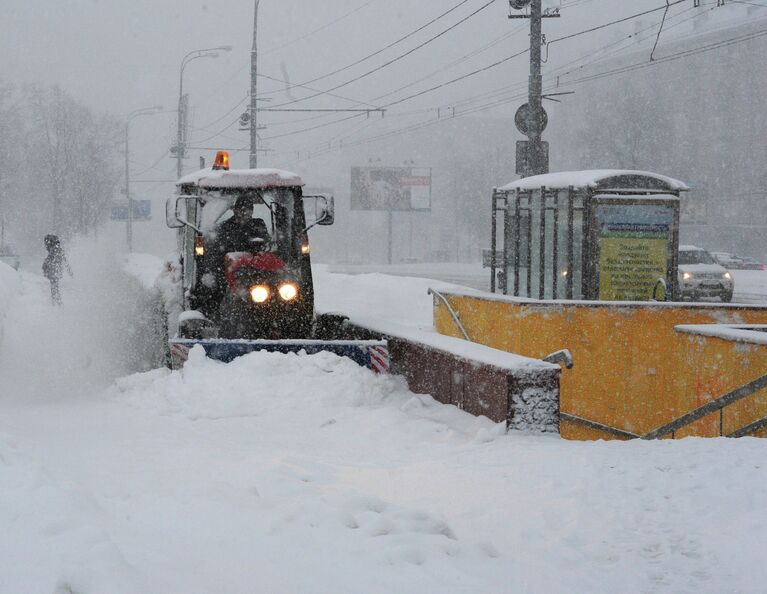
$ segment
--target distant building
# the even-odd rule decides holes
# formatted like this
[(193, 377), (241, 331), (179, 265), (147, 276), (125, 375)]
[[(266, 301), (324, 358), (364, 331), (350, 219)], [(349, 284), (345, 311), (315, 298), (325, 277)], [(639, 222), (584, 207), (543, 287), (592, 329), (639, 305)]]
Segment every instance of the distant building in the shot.
[(649, 33), (649, 42), (619, 56), (603, 59), (561, 75), (559, 89), (577, 91), (550, 110), (552, 126), (546, 135), (552, 142), (552, 170), (600, 168), (642, 169), (664, 173), (689, 183), (693, 188), (682, 208), (682, 241), (706, 247), (762, 257), (767, 255), (767, 73), (763, 59), (767, 52), (767, 7), (753, 7), (748, 11), (740, 6), (740, 23), (732, 20), (733, 13), (701, 7), (688, 15), (685, 26), (665, 29), (652, 63), (649, 57), (657, 28)]

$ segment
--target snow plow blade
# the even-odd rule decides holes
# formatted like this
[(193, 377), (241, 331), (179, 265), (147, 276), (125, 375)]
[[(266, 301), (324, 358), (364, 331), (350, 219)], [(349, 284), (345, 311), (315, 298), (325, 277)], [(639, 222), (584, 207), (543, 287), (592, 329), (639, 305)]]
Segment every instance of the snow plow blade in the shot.
[(185, 339), (178, 338), (170, 340), (171, 369), (182, 369), (191, 348), (201, 344), (209, 358), (228, 363), (239, 357), (255, 351), (262, 351), (284, 353), (298, 353), (315, 354), (321, 352), (329, 352), (351, 359), (361, 366), (369, 368), (378, 373), (389, 373), (389, 356), (387, 342), (378, 340), (350, 340), (346, 341), (304, 340), (236, 340), (214, 339)]

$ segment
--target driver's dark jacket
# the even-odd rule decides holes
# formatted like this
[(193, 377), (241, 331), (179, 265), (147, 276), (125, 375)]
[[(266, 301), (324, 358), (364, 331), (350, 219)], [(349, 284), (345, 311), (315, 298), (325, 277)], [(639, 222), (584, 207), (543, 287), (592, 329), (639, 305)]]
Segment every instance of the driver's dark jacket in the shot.
[(270, 242), (270, 236), (263, 218), (250, 219), (243, 224), (238, 223), (233, 217), (218, 225), (207, 244), (202, 272), (212, 274), (216, 284), (212, 286), (204, 284), (198, 285), (197, 298), (201, 300), (201, 309), (210, 317), (212, 311), (217, 310), (218, 304), (223, 296), (226, 284), (224, 265), (224, 259), (226, 254), (234, 252), (254, 252), (263, 250), (263, 242)]
[(252, 218), (240, 225), (233, 216), (217, 227), (215, 236), (210, 247), (211, 255), (215, 255), (221, 258), (219, 265), (223, 267), (223, 255), (232, 252), (248, 252), (261, 250), (263, 243), (257, 240), (269, 241), (270, 237), (264, 220), (259, 218)]

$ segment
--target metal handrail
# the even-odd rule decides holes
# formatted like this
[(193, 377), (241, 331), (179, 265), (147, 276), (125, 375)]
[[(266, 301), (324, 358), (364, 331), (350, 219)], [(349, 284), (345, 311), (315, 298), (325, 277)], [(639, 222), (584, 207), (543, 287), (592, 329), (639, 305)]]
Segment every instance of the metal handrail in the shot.
[(446, 307), (452, 318), (454, 322), (461, 332), (466, 340), (470, 342), (474, 342), (470, 338), (468, 334), (460, 321), (457, 314), (444, 296), (439, 292), (431, 288), (428, 289), (428, 294), (436, 296)]
[(574, 367), (574, 363), (573, 358), (571, 352), (567, 349), (562, 349), (551, 354), (547, 356), (542, 359), (543, 361), (555, 364), (564, 365), (567, 369), (571, 369)]
[[(747, 397), (767, 387), (767, 375), (763, 376), (720, 397), (642, 436), (642, 439), (650, 440), (657, 439), (669, 434), (672, 434), (682, 428), (716, 411), (721, 411), (726, 407)], [(722, 424), (720, 418), (720, 435), (722, 435)]]
[(619, 429), (591, 420), (567, 413), (560, 412), (560, 419), (587, 427), (593, 429), (599, 430), (616, 436), (628, 439), (636, 439), (640, 437), (639, 435), (623, 430)]
[(767, 427), (767, 417), (765, 417), (748, 425), (734, 432), (733, 432), (726, 436), (732, 438), (737, 438), (747, 436), (756, 431)]
[(664, 292), (664, 302), (669, 300), (668, 288), (665, 278), (659, 277), (654, 286), (652, 294), (652, 301), (657, 301), (656, 296), (658, 287), (661, 286)]

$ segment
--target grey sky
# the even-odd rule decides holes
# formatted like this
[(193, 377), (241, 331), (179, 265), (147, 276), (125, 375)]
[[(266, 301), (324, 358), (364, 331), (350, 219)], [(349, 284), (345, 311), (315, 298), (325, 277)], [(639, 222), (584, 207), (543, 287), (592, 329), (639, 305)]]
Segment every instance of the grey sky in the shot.
[[(7, 3), (0, 26), (0, 53), (7, 58), (0, 67), (0, 76), (13, 83), (56, 83), (89, 105), (120, 115), (139, 107), (160, 104), (176, 109), (179, 59), (189, 50), (224, 44), (234, 45), (234, 51), (215, 60), (198, 60), (188, 67), (184, 85), (191, 95), (193, 140), (205, 139), (233, 122), (241, 108), (221, 118), (247, 95), (253, 0), (29, 0)], [(380, 48), (456, 4), (458, 0), (393, 0), (366, 2), (362, 0), (261, 0), (260, 30), (261, 72), (280, 78), (287, 72), (292, 82), (302, 82), (338, 68)], [(518, 34), (388, 100), (427, 88), (485, 65), (527, 47), (526, 21), (508, 21), (508, 2), (500, 0), (452, 32), (389, 68), (336, 91), (340, 95), (365, 101), (424, 76), (518, 27)], [(395, 107), (381, 128), (395, 125), (408, 110), (436, 108), (512, 83), (525, 83), (527, 66), (524, 56), (488, 72)], [(546, 20), (545, 31), (551, 39), (663, 4), (661, 0), (551, 0), (550, 5), (563, 5), (563, 18)], [(138, 167), (151, 165), (172, 142), (175, 117), (171, 113), (135, 122), (137, 156), (133, 157)], [(459, 20), (484, 4), (483, 0), (473, 0), (406, 43), (352, 69), (312, 85), (327, 89), (382, 63)], [(633, 23), (554, 46), (547, 71), (632, 30)], [(268, 145), (282, 152), (317, 143), (344, 130), (333, 125), (304, 135), (277, 139)], [(274, 126), (264, 133), (267, 138), (317, 123), (289, 125), (288, 121), (304, 119), (307, 115), (263, 114), (263, 121)], [(206, 144), (235, 147), (247, 145), (247, 135), (234, 126)], [(352, 16), (299, 42), (279, 47), (361, 6)], [(319, 97), (296, 106), (342, 107), (352, 105), (340, 99)], [(491, 110), (488, 115), (513, 115), (516, 103)], [(692, 0), (672, 10), (671, 16), (691, 8)], [(660, 20), (661, 12), (642, 19), (647, 25)], [(262, 92), (274, 91), (279, 85), (263, 81)], [(273, 97), (276, 101), (285, 101), (284, 92)], [(233, 162), (243, 165), (238, 155)]]

